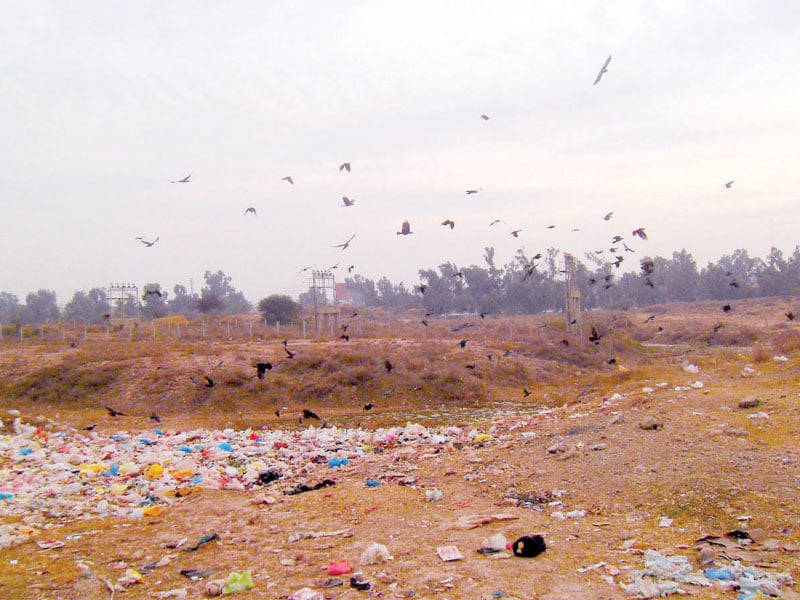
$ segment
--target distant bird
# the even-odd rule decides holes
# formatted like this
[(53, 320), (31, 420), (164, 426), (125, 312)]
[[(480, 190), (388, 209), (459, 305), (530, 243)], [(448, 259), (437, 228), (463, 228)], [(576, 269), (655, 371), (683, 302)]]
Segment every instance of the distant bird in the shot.
[(733, 187), (732, 186), (734, 182), (734, 180), (730, 180), (724, 184), (725, 188), (729, 189)]
[(729, 282), (729, 284), (728, 285), (737, 289), (740, 287), (739, 283), (734, 279), (733, 281)]
[(596, 345), (598, 344), (602, 337), (594, 326), (592, 326), (591, 330), (591, 334), (588, 340)]
[(150, 416), (150, 420), (155, 421), (153, 422), (161, 423), (161, 418), (154, 410)]
[(389, 359), (387, 359), (384, 361), (384, 365), (387, 372), (391, 372), (392, 368), (393, 370), (393, 365)]
[(428, 322), (425, 320), (421, 320), (420, 323), (425, 326), (427, 327), (428, 326)]
[(274, 412), (274, 414), (277, 416), (275, 417), (279, 417), (281, 416), (280, 409), (276, 409)]
[(523, 230), (521, 229), (517, 229), (510, 232), (510, 233), (513, 237), (517, 238), (519, 237), (519, 233)]
[(647, 240), (648, 238), (645, 232), (645, 228), (639, 228), (632, 231), (632, 235), (638, 237), (639, 237), (643, 240)]
[(320, 418), (317, 414), (312, 411), (308, 409), (303, 409), (302, 414), (303, 418), (308, 419), (315, 419), (320, 420)]
[(602, 217), (603, 220), (608, 221), (612, 218), (614, 213), (612, 212), (608, 212), (608, 213)]
[(717, 323), (713, 328), (713, 332), (716, 333), (721, 329), (725, 326), (724, 325), (720, 323)]
[(294, 182), (292, 177), (291, 176), (287, 176), (280, 179), (283, 181), (286, 181), (292, 185), (294, 185)]
[(468, 340), (466, 339), (461, 339), (458, 343), (458, 344), (461, 348), (465, 348), (466, 344), (467, 346)]
[(525, 386), (523, 389), (523, 396), (526, 397), (530, 396), (531, 394), (531, 393)]
[(611, 60), (611, 55), (609, 55), (598, 73), (594, 82), (593, 85), (595, 85), (600, 82), (601, 79), (604, 73), (605, 73), (609, 70), (607, 68)]
[(656, 314), (651, 314), (653, 315), (648, 316), (644, 322), (645, 323), (649, 322), (654, 320), (657, 316)]
[(95, 424), (93, 424), (82, 428), (87, 431), (91, 431), (95, 429), (97, 425)]
[(451, 276), (463, 279), (464, 275), (462, 271), (459, 271), (454, 273)]
[(617, 362), (616, 358), (613, 357), (609, 359), (605, 362), (610, 365), (616, 364)]
[(481, 312), (480, 311), (479, 316), (482, 320), (486, 318), (485, 317), (487, 313), (485, 312)]
[(729, 304), (724, 304), (722, 308), (723, 312), (727, 313), (731, 311), (732, 309), (731, 305)]
[(352, 272), (354, 269), (355, 268), (354, 265), (349, 265), (347, 269), (348, 273)]
[(286, 346), (284, 343), (284, 349), (287, 356), (290, 359), (294, 358), (295, 354), (294, 352), (290, 351)]
[(209, 377), (208, 376), (204, 376), (206, 381), (205, 386), (205, 387), (209, 388), (213, 388), (215, 386), (215, 382)]
[(251, 213), (255, 216), (257, 216), (256, 209), (253, 207), (249, 207), (245, 210), (244, 214), (245, 216), (249, 213)]
[(489, 225), (490, 227), (498, 223), (508, 224), (506, 222), (500, 219), (494, 219)]
[(646, 278), (645, 276), (645, 285), (653, 289), (656, 287), (648, 275)]
[(796, 315), (791, 311), (787, 311), (789, 312), (784, 313), (785, 315), (789, 321), (793, 321)]
[(375, 406), (371, 403), (368, 403), (363, 406), (364, 411), (370, 411)]
[(446, 219), (440, 224), (443, 226), (449, 226), (452, 231), (453, 227), (454, 229), (455, 223), (454, 221), (450, 219)]
[(616, 256), (615, 259), (612, 264), (614, 264), (615, 267), (619, 268), (624, 260), (624, 257), (622, 256)]
[(263, 362), (256, 363), (257, 375), (258, 379), (264, 379), (266, 371), (272, 369), (272, 365), (269, 361), (265, 363)]
[(466, 194), (469, 195), (476, 194), (483, 189), (481, 188), (477, 188), (479, 189), (472, 189), (466, 190)]
[(612, 244), (616, 244), (623, 240), (623, 237), (618, 235), (615, 235), (612, 239)]
[(557, 226), (551, 224), (546, 227), (548, 229), (553, 229)]
[(351, 170), (351, 166), (350, 162), (344, 162), (339, 166), (339, 170), (341, 171), (345, 171), (350, 172)]
[(395, 233), (398, 235), (408, 235), (413, 233), (411, 230), (410, 225), (408, 220), (406, 220), (402, 223), (401, 230)]
[(424, 294), (427, 289), (428, 286), (424, 284), (414, 285), (414, 290), (415, 292), (419, 292), (420, 294)]
[(464, 366), (468, 369), (473, 370), (476, 368), (476, 365), (473, 363), (471, 363)]
[(343, 207), (349, 207), (354, 205), (356, 201), (346, 196), (342, 196), (343, 202)]
[(337, 248), (341, 248), (343, 252), (345, 250), (349, 247), (351, 241), (356, 237), (356, 233), (354, 233), (346, 242), (331, 247)]
[(654, 261), (650, 259), (641, 259), (641, 270), (644, 275), (651, 275), (654, 271)]
[(158, 289), (145, 289), (144, 292), (142, 299), (145, 300), (150, 295), (155, 295), (159, 297), (160, 299), (162, 296), (162, 292)]
[(171, 180), (170, 183), (189, 183), (190, 181), (191, 173), (183, 178), (178, 180)]
[(152, 241), (148, 241), (143, 238), (143, 237), (139, 236), (134, 239), (138, 240), (147, 247), (151, 247), (160, 240), (157, 236), (156, 239)]
[(485, 114), (481, 114), (480, 116), (483, 120), (487, 121), (489, 120), (489, 116)]
[(122, 416), (127, 416), (126, 414), (113, 408), (106, 405), (105, 408), (108, 412), (111, 417)]
[(631, 248), (623, 241), (622, 243), (623, 245), (624, 251), (629, 252), (635, 252), (635, 250)]

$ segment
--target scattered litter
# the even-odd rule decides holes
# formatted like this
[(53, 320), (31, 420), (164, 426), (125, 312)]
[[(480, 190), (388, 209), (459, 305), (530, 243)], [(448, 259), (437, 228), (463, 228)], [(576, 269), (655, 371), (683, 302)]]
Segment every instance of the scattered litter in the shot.
[(335, 481), (328, 479), (326, 479), (314, 485), (299, 484), (292, 488), (285, 490), (284, 493), (286, 495), (294, 495), (310, 491), (314, 491), (326, 487), (333, 486), (335, 485)]
[(360, 556), (360, 565), (370, 565), (393, 560), (393, 558), (390, 554), (386, 546), (378, 543), (373, 543), (365, 549)]
[(289, 543), (293, 543), (303, 539), (312, 539), (337, 536), (340, 535), (347, 537), (352, 536), (352, 529), (348, 528), (332, 531), (310, 532), (297, 532), (289, 536), (288, 541)]
[(460, 560), (464, 558), (456, 546), (441, 546), (436, 549), (439, 556), (444, 562), (448, 562)]
[(240, 573), (238, 572), (231, 572), (229, 575), (226, 583), (222, 590), (222, 594), (226, 595), (247, 590), (252, 589), (254, 585), (250, 570), (246, 570)]
[(688, 373), (695, 374), (699, 373), (700, 371), (699, 367), (691, 363), (687, 363), (683, 365), (683, 371)]
[(502, 533), (498, 533), (489, 537), (482, 542), (478, 550), (479, 553), (486, 555), (493, 555), (502, 552), (508, 548), (508, 542), (506, 538)]
[(602, 568), (606, 566), (606, 562), (599, 562), (594, 564), (583, 567), (578, 568), (576, 572), (584, 573), (596, 570)]
[(65, 546), (65, 543), (62, 541), (54, 539), (46, 539), (48, 540), (43, 540), (36, 543), (39, 548), (46, 550), (55, 549), (60, 548)]
[(329, 564), (327, 569), (327, 573), (334, 576), (337, 575), (348, 574), (352, 572), (352, 568), (349, 564), (347, 560), (343, 560), (339, 561), (334, 561)]
[(507, 513), (497, 513), (499, 514), (483, 515), (466, 515), (458, 518), (454, 526), (459, 529), (472, 529), (494, 521), (503, 521), (520, 519), (515, 515)]
[(787, 356), (781, 355), (775, 355), (777, 356), (773, 356), (773, 361), (780, 362), (786, 362), (789, 360)]
[(371, 583), (365, 579), (362, 573), (355, 573), (350, 579), (350, 586), (355, 589), (362, 591), (367, 591), (371, 589)]
[(349, 464), (349, 460), (346, 458), (332, 457), (334, 458), (329, 459), (328, 464), (329, 467), (334, 468), (343, 466), (347, 466)]
[(436, 488), (431, 488), (433, 489), (426, 490), (425, 494), (426, 496), (426, 501), (431, 502), (436, 502), (440, 501), (443, 497), (442, 492)]
[(667, 528), (671, 527), (673, 523), (673, 519), (670, 518), (666, 516), (661, 516), (659, 521), (658, 526), (663, 528)]
[(288, 600), (326, 600), (323, 594), (306, 587), (299, 590), (291, 594), (288, 598)]
[(705, 386), (703, 382), (698, 380), (690, 384), (690, 387), (696, 389), (701, 389)]
[(367, 479), (365, 482), (366, 487), (377, 487), (381, 485), (380, 481), (371, 479)]
[(209, 542), (220, 538), (217, 533), (211, 533), (213, 534), (208, 534), (201, 537), (195, 546), (188, 548), (188, 551), (196, 551), (203, 545)]
[(166, 599), (176, 598), (179, 599), (188, 597), (188, 591), (184, 588), (177, 588), (172, 590), (157, 592), (156, 595), (157, 598)]
[(544, 538), (539, 534), (531, 536), (523, 536), (516, 540), (511, 546), (514, 555), (520, 557), (535, 557), (542, 553), (546, 550), (546, 544)]
[(184, 576), (193, 581), (196, 581), (207, 577), (213, 574), (216, 571), (213, 569), (206, 570), (188, 569), (180, 570), (180, 574)]
[(770, 415), (766, 412), (762, 411), (754, 413), (747, 415), (748, 420), (749, 419), (769, 419)]

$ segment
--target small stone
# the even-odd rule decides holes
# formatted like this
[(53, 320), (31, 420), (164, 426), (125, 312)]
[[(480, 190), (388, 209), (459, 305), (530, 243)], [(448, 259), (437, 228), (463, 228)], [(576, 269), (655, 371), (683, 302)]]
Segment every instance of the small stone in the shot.
[(739, 402), (739, 408), (743, 409), (747, 409), (756, 407), (762, 404), (757, 396), (752, 395), (744, 398)]
[(550, 454), (562, 453), (568, 451), (568, 445), (563, 441), (559, 441), (547, 448), (547, 452)]
[(639, 423), (638, 428), (645, 430), (657, 430), (663, 428), (663, 424), (660, 420), (655, 417), (651, 416), (644, 417)]

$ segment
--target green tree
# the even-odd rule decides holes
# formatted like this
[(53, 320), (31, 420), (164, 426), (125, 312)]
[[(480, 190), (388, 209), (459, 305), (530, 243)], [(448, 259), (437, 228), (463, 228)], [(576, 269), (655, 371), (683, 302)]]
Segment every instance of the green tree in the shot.
[(271, 324), (277, 321), (283, 324), (289, 324), (298, 318), (302, 310), (302, 306), (287, 295), (271, 295), (261, 299), (258, 303), (258, 310), (267, 322)]
[(17, 296), (8, 292), (0, 292), (0, 323), (5, 323), (20, 322), (22, 315), (23, 306), (20, 304)]
[(207, 270), (204, 275), (205, 285), (201, 291), (199, 309), (202, 312), (246, 313), (252, 311), (252, 306), (242, 293), (236, 290), (231, 284), (231, 278), (220, 270), (215, 273)]
[(27, 316), (28, 320), (33, 323), (46, 323), (59, 321), (60, 313), (56, 300), (56, 292), (48, 290), (41, 289), (34, 293), (29, 293), (26, 298)]
[(146, 319), (152, 319), (164, 317), (169, 313), (169, 308), (167, 302), (168, 292), (161, 290), (160, 284), (156, 283), (149, 283), (144, 286), (143, 301), (141, 311), (142, 316)]
[(169, 314), (176, 315), (183, 315), (188, 317), (196, 315), (198, 311), (198, 305), (200, 298), (196, 293), (190, 294), (184, 285), (176, 284), (173, 289), (174, 297), (167, 302)]
[(105, 289), (99, 288), (93, 288), (87, 292), (81, 291), (76, 291), (72, 299), (67, 304), (64, 309), (64, 319), (70, 321), (79, 321), (83, 323), (101, 323), (111, 314), (111, 307), (106, 295)]

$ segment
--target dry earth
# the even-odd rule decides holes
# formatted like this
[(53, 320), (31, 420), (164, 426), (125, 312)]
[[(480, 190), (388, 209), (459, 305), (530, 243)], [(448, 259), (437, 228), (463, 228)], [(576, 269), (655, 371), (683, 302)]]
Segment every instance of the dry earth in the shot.
[[(656, 320), (643, 324), (651, 312), (592, 315), (609, 333), (600, 346), (562, 356), (561, 334), (531, 340), (538, 327), (519, 317), (514, 340), (503, 327), (473, 333), (463, 355), (453, 349), (459, 337), (442, 324), (435, 336), (353, 340), (346, 345), (322, 341), (296, 342), (306, 355), (325, 356), (353, 353), (348, 370), (366, 362), (376, 372), (390, 355), (398, 369), (358, 379), (345, 390), (326, 394), (311, 385), (320, 362), (292, 373), (276, 340), (219, 343), (210, 348), (144, 345), (131, 355), (88, 341), (75, 350), (60, 344), (4, 343), (0, 360), (3, 405), (55, 433), (96, 423), (98, 436), (120, 430), (153, 431), (146, 416), (158, 409), (168, 432), (198, 427), (306, 428), (296, 421), (301, 406), (315, 409), (334, 427), (383, 427), (413, 421), (429, 426), (456, 425), (464, 431), (458, 439), (440, 446), (389, 445), (336, 469), (310, 462), (292, 482), (283, 480), (243, 491), (203, 489), (171, 503), (160, 516), (141, 519), (93, 518), (65, 523), (33, 515), (25, 521), (40, 533), (29, 542), (0, 550), (0, 596), (10, 598), (144, 598), (185, 587), (189, 597), (203, 597), (206, 581), (191, 582), (179, 573), (184, 569), (215, 569), (214, 578), (249, 568), (256, 584), (242, 598), (285, 598), (304, 586), (319, 590), (327, 597), (580, 599), (627, 598), (618, 582), (629, 582), (649, 549), (696, 558), (692, 544), (704, 535), (747, 529), (758, 544), (729, 552), (768, 572), (785, 572), (800, 580), (800, 453), (798, 416), (800, 343), (781, 313), (791, 308), (792, 298), (737, 304), (736, 328), (747, 343), (722, 345), (707, 333), (721, 318), (718, 305), (666, 305)], [(254, 357), (275, 356), (276, 367), (264, 383), (253, 379), (209, 393), (186, 381), (211, 357), (224, 363), (217, 373), (221, 382), (249, 376)], [(490, 558), (476, 552), (484, 539), (499, 532), (511, 541), (522, 535), (542, 534), (548, 549), (536, 558)], [(321, 588), (329, 562), (346, 559), (373, 584), (370, 592), (344, 587)], [(31, 380), (43, 371), (82, 391), (67, 402), (39, 395), (31, 399)], [(111, 593), (104, 583), (167, 555), (171, 561), (144, 575), (142, 583)], [(121, 369), (113, 381), (88, 384), (83, 376), (66, 377), (94, 360)], [(394, 559), (387, 563), (361, 566), (358, 557), (373, 541), (386, 545)], [(509, 513), (517, 519), (459, 529), (459, 517)], [(334, 478), (336, 485), (296, 495), (281, 492), (300, 481), (312, 483)], [(194, 552), (167, 547), (185, 536), (191, 544), (212, 531), (220, 536)], [(697, 598), (735, 598), (735, 593), (684, 585)], [(435, 548), (456, 545), (464, 560), (443, 563)], [(105, 403), (137, 416), (111, 419), (102, 408)], [(66, 542), (62, 548), (42, 549), (35, 542), (50, 538)], [(29, 468), (4, 457), (0, 473)], [(741, 399), (757, 396), (759, 407), (739, 408)], [(442, 500), (426, 502), (426, 490), (440, 489)], [(297, 532), (335, 533), (291, 541)], [(561, 520), (552, 514), (585, 511), (585, 515)], [(430, 366), (415, 368), (413, 359), (424, 353)], [(625, 318), (626, 327), (611, 330), (615, 317)], [(370, 400), (377, 406), (367, 414), (360, 406)], [(798, 597), (790, 586), (782, 588), (786, 598)], [(650, 416), (657, 429), (639, 427)], [(382, 481), (379, 487), (366, 487), (367, 479)], [(256, 502), (267, 494), (275, 503)], [(91, 567), (83, 575), (78, 562)], [(523, 385), (533, 393), (522, 398)]]

